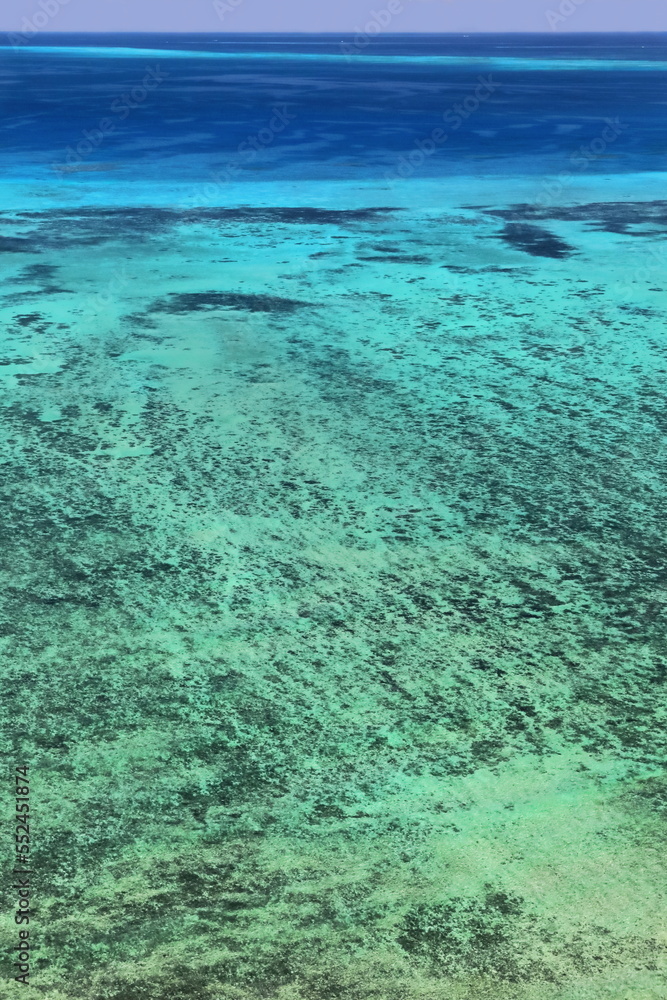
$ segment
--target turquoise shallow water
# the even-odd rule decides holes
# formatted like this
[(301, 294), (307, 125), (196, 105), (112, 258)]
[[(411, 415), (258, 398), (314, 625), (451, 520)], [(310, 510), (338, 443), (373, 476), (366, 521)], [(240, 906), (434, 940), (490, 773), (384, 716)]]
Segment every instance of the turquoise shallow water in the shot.
[[(34, 813), (35, 890), (31, 982), (49, 1000), (660, 1000), (665, 995), (665, 174), (660, 172), (659, 93), (654, 78), (620, 92), (616, 74), (604, 79), (581, 112), (552, 103), (564, 77), (522, 64), (525, 84), (506, 82), (449, 145), (401, 181), (395, 167), (437, 123), (428, 107), (446, 108), (470, 92), (470, 79), (424, 65), (405, 42), (405, 64), (383, 77), (328, 77), (317, 60), (289, 95), (277, 93), (271, 58), (249, 55), (261, 67), (250, 91), (245, 61), (214, 84), (181, 55), (160, 57), (171, 81), (110, 142), (65, 171), (52, 168), (83, 129), (94, 126), (117, 91), (115, 65), (133, 80), (121, 50), (108, 60), (89, 45), (90, 94), (73, 87), (82, 69), (72, 53), (11, 52), (3, 68), (9, 80), (31, 65), (24, 103), (7, 131), (2, 184), (3, 754), (29, 765)], [(276, 140), (223, 183), (210, 175), (238, 157), (237, 137), (260, 128), (274, 102), (287, 101), (297, 133)], [(583, 168), (570, 159), (615, 117), (628, 126)], [(239, 104), (202, 109), (193, 93), (224, 85)], [(635, 51), (633, 80), (655, 72)], [(7, 950), (14, 944), (13, 910), (2, 921)], [(34, 82), (35, 62), (41, 60), (53, 92)], [(565, 54), (570, 61), (598, 59), (584, 47)], [(598, 61), (623, 58), (609, 41)]]

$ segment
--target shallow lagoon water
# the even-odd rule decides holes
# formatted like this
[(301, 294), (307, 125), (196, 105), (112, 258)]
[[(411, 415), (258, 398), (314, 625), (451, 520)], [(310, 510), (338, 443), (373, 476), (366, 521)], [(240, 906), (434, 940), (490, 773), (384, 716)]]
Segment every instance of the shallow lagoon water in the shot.
[[(664, 518), (665, 254), (663, 37), (639, 39), (512, 39), (460, 40), (381, 39), (368, 58), (345, 59), (328, 38), (321, 61), (297, 38), (297, 58), (275, 55), (279, 40), (123, 39), (158, 56), (167, 78), (102, 145), (69, 172), (53, 166), (146, 70), (135, 52), (103, 52), (93, 38), (3, 52), (2, 65), (13, 117), (6, 122), (1, 207), (4, 749), (11, 760), (31, 765), (39, 881), (32, 980), (44, 997), (344, 1000), (658, 1000), (665, 995), (665, 777)], [(498, 90), (404, 181), (396, 166), (475, 86), (481, 64), (501, 51), (522, 65), (498, 67)], [(239, 160), (238, 143), (265, 126), (275, 104), (285, 104), (295, 121), (252, 161)], [(570, 158), (601, 135), (607, 116), (628, 127), (583, 169)], [(243, 168), (230, 182), (210, 180), (231, 161)], [(10, 913), (2, 924), (9, 948), (14, 932)]]

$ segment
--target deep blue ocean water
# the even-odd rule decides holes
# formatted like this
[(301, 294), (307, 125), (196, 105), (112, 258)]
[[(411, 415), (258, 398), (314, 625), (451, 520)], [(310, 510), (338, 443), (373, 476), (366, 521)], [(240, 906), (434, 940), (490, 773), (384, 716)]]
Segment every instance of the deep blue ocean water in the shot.
[[(442, 122), (442, 113), (474, 92), (479, 76), (491, 75), (498, 88), (447, 140), (447, 144), (421, 168), (427, 175), (529, 173), (558, 169), (577, 147), (598, 137), (606, 118), (619, 119), (627, 126), (622, 143), (615, 144), (612, 154), (588, 163), (589, 172), (655, 171), (664, 169), (664, 112), (667, 35), (563, 36), (556, 35), (382, 36), (352, 56), (345, 56), (355, 37), (142, 35), (67, 36), (41, 34), (33, 44), (3, 50), (0, 104), (5, 121), (3, 140), (4, 170), (19, 174), (65, 160), (67, 150), (109, 115), (117, 127), (86, 160), (121, 164), (124, 176), (132, 176), (132, 165), (153, 182), (183, 178), (194, 155), (215, 165), (234, 155), (240, 142), (267, 126), (277, 103), (291, 116), (288, 131), (261, 162), (241, 163), (244, 178), (376, 178)], [(110, 110), (115, 100), (140, 85), (148, 67), (162, 64), (170, 75), (126, 117)], [(102, 45), (111, 57), (102, 59)]]

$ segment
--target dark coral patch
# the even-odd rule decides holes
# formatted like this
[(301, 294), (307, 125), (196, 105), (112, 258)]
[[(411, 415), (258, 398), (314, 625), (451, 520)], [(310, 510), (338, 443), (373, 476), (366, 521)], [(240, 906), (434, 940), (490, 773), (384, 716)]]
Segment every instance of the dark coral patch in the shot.
[(509, 245), (532, 256), (561, 259), (572, 255), (575, 249), (554, 234), (547, 230), (534, 225), (518, 223), (507, 223), (498, 237)]
[(29, 265), (23, 268), (18, 276), (14, 279), (16, 283), (21, 284), (45, 283), (53, 281), (60, 266), (40, 263)]
[(182, 314), (223, 309), (252, 312), (281, 313), (291, 313), (301, 308), (309, 307), (313, 303), (270, 295), (206, 291), (208, 292), (174, 294), (165, 299), (158, 300), (149, 311), (176, 314)]
[[(492, 208), (485, 206), (466, 206), (467, 208), (481, 210), (485, 215), (511, 222), (527, 222), (553, 220), (567, 222), (586, 222), (590, 230), (628, 235), (641, 236), (652, 235), (667, 230), (667, 200), (645, 202), (611, 202), (591, 203), (566, 206), (542, 206), (528, 203), (512, 205), (506, 208)], [(630, 229), (634, 226), (642, 226), (642, 230)]]
[(36, 253), (40, 252), (31, 239), (18, 237), (0, 236), (0, 253)]
[(234, 222), (242, 221), (260, 223), (277, 223), (299, 225), (331, 225), (343, 227), (351, 223), (372, 222), (399, 210), (391, 207), (380, 207), (339, 210), (310, 207), (276, 207), (265, 208), (242, 207), (238, 208), (208, 208), (191, 210), (188, 214), (195, 214), (203, 220), (214, 220)]

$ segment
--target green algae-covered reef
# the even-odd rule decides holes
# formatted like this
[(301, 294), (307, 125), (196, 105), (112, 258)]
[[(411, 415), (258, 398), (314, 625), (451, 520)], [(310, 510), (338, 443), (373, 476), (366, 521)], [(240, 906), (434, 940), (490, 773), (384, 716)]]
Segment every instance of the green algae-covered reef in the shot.
[[(665, 1000), (666, 949), (665, 596), (665, 295), (652, 270), (630, 281), (627, 262), (662, 226), (659, 205), (592, 203), (568, 214), (508, 205), (407, 210), (385, 193), (366, 208), (168, 209), (46, 209), (3, 216), (1, 405), (2, 521), (2, 753), (10, 768), (29, 766), (33, 879), (30, 988), (48, 1000)], [(17, 944), (12, 889), (1, 927), (5, 955)], [(24, 996), (9, 971), (0, 997)], [(7, 781), (5, 815), (14, 807)]]

